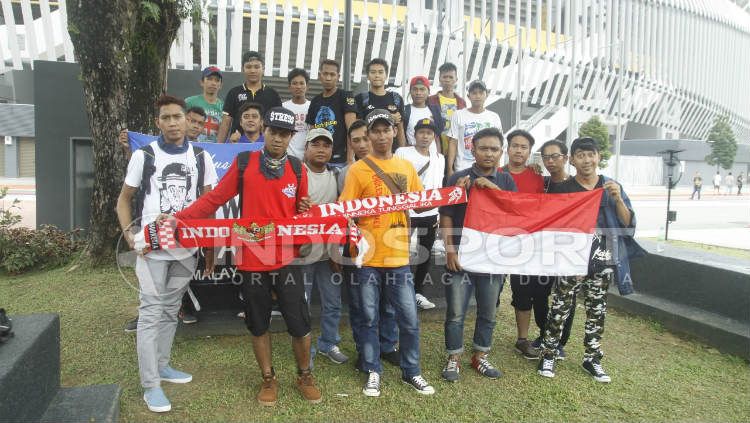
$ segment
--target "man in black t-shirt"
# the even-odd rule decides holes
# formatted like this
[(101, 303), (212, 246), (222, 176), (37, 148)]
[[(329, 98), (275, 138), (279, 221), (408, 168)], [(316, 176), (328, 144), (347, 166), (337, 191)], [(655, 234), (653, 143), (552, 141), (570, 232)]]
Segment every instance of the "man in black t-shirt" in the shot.
[(367, 114), (376, 109), (380, 109), (389, 110), (398, 129), (396, 138), (393, 144), (393, 152), (399, 147), (406, 146), (405, 129), (405, 123), (403, 122), (404, 110), (404, 101), (400, 94), (385, 89), (388, 82), (388, 64), (384, 59), (376, 58), (370, 61), (366, 66), (367, 78), (369, 82), (369, 91), (355, 95), (358, 118), (364, 119)]
[(319, 79), (323, 88), (323, 92), (312, 99), (306, 117), (306, 123), (313, 128), (325, 128), (333, 135), (333, 152), (331, 157), (330, 164), (342, 167), (353, 160), (353, 154), (348, 147), (347, 138), (348, 127), (356, 120), (356, 113), (355, 102), (350, 92), (338, 89), (340, 65), (335, 60), (328, 59), (321, 61), (319, 69)]
[(606, 296), (609, 284), (615, 276), (626, 276), (619, 273), (628, 272), (621, 264), (623, 260), (627, 262), (630, 253), (622, 241), (627, 236), (621, 234), (623, 229), (634, 229), (635, 216), (627, 196), (618, 182), (597, 174), (600, 158), (598, 142), (590, 138), (578, 138), (572, 143), (570, 151), (570, 162), (576, 169), (576, 176), (554, 186), (549, 192), (554, 193), (568, 193), (588, 191), (600, 188), (604, 189), (597, 219), (597, 228), (590, 252), (587, 276), (561, 276), (553, 289), (552, 302), (542, 343), (538, 371), (541, 376), (550, 378), (556, 376), (554, 371), (556, 351), (564, 323), (570, 313), (574, 293), (578, 290), (585, 296), (586, 321), (584, 341), (585, 351), (582, 366), (597, 382), (607, 383), (611, 381), (601, 365), (602, 352), (601, 343), (606, 313)]
[(253, 51), (243, 53), (242, 60), (242, 70), (246, 79), (242, 85), (234, 87), (228, 92), (224, 101), (223, 116), (217, 135), (217, 143), (225, 143), (230, 134), (239, 131), (240, 118), (239, 109), (245, 101), (250, 101), (260, 104), (263, 108), (262, 114), (274, 107), (281, 107), (282, 103), (279, 95), (272, 87), (268, 87), (263, 84), (264, 62), (260, 53)]

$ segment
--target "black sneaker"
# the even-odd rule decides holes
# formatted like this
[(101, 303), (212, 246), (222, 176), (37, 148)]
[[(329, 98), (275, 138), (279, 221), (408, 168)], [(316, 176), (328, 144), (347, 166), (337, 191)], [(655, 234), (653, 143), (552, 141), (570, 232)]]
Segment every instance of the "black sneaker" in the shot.
[(449, 357), (445, 366), (441, 374), (443, 379), (449, 382), (456, 382), (459, 380), (460, 366), (458, 359), (454, 359)]
[(381, 353), (380, 357), (383, 360), (394, 366), (399, 367), (400, 367), (400, 353), (398, 349), (395, 350), (387, 353)]
[(551, 378), (555, 376), (554, 368), (555, 364), (555, 356), (548, 354), (540, 357), (538, 368), (538, 374), (544, 377)]
[(435, 390), (421, 375), (417, 375), (407, 379), (402, 377), (402, 382), (412, 387), (419, 393), (423, 395), (431, 395), (435, 393)]
[(0, 342), (5, 342), (14, 335), (12, 329), (12, 321), (7, 315), (5, 309), (0, 308)]
[(124, 330), (127, 333), (137, 332), (138, 317), (137, 317), (125, 323)]
[(602, 366), (599, 359), (594, 359), (590, 360), (583, 360), (582, 367), (592, 376), (595, 381), (603, 383), (608, 383), (612, 381), (609, 375), (607, 375)]
[(562, 361), (564, 361), (567, 357), (567, 355), (563, 347), (564, 346), (558, 346), (557, 351), (557, 355), (556, 359)]

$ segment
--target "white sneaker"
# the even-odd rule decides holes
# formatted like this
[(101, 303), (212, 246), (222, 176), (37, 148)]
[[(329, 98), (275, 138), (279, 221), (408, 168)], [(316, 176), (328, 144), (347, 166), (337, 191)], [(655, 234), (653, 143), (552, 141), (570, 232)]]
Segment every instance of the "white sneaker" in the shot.
[(417, 293), (416, 296), (416, 303), (419, 309), (426, 310), (431, 309), (436, 307), (436, 305), (428, 300), (428, 299), (421, 294)]
[(380, 397), (380, 375), (376, 372), (371, 371), (369, 374), (368, 379), (363, 389), (363, 394), (369, 397)]

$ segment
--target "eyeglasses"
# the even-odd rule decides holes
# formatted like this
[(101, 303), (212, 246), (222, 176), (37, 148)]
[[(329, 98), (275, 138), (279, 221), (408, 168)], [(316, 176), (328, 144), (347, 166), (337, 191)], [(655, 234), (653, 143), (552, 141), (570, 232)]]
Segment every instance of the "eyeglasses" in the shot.
[(547, 155), (543, 155), (541, 156), (544, 161), (551, 160), (557, 160), (561, 158), (566, 156), (564, 154), (556, 153), (555, 154)]

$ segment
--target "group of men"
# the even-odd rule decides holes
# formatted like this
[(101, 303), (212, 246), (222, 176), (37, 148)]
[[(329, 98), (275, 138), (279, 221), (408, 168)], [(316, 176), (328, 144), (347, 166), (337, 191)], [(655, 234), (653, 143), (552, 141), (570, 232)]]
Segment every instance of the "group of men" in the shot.
[[(627, 197), (618, 183), (598, 174), (599, 145), (589, 137), (575, 140), (570, 148), (558, 141), (547, 141), (540, 149), (544, 165), (551, 175), (543, 178), (538, 168), (527, 164), (536, 141), (529, 132), (518, 130), (504, 136), (499, 116), (484, 108), (488, 88), (480, 80), (468, 84), (469, 107), (455, 91), (457, 68), (448, 62), (439, 68), (441, 91), (431, 96), (428, 78), (418, 76), (410, 79), (411, 104), (406, 105), (399, 94), (387, 90), (388, 63), (375, 58), (365, 67), (370, 89), (355, 96), (338, 88), (340, 64), (332, 60), (322, 60), (318, 73), (324, 91), (308, 102), (305, 96), (309, 76), (305, 70), (293, 69), (288, 78), (292, 99), (282, 104), (277, 93), (262, 83), (264, 61), (258, 52), (246, 52), (242, 58), (245, 83), (228, 91), (220, 120), (204, 109), (204, 136), (216, 135), (216, 142), (246, 142), (258, 146), (238, 156), (219, 182), (210, 155), (192, 146), (190, 109), (182, 99), (164, 95), (156, 103), (156, 123), (162, 133), (156, 141), (132, 154), (116, 211), (126, 239), (131, 248), (138, 245), (130, 201), (140, 194), (139, 224), (173, 224), (174, 220), (209, 218), (231, 198), (240, 195), (240, 217), (290, 218), (318, 204), (397, 194), (447, 186), (480, 189), (543, 193), (568, 193), (604, 188), (597, 226), (614, 230), (596, 234), (587, 276), (550, 278), (541, 276), (509, 275), (517, 324), (516, 348), (525, 358), (539, 360), (538, 374), (553, 378), (556, 359), (564, 359), (577, 294), (585, 297), (586, 319), (584, 369), (598, 382), (611, 380), (601, 365), (601, 341), (609, 282), (630, 277), (626, 259), (640, 248), (620, 230), (634, 227), (635, 217)], [(370, 246), (360, 267), (330, 246), (298, 247), (282, 244), (263, 249), (239, 248), (236, 262), (245, 306), (244, 315), (262, 377), (256, 399), (262, 405), (276, 404), (279, 388), (271, 358), (271, 339), (268, 332), (273, 302), (277, 302), (291, 338), (297, 369), (296, 388), (311, 404), (323, 400), (313, 375), (313, 354), (320, 354), (339, 364), (349, 361), (339, 345), (342, 285), (348, 290), (350, 323), (357, 356), (355, 368), (366, 375), (362, 391), (365, 396), (381, 396), (383, 360), (401, 368), (401, 380), (422, 395), (434, 394), (435, 388), (424, 378), (421, 366), (419, 310), (436, 307), (424, 295), (423, 287), (429, 276), (431, 251), (439, 230), (445, 244), (447, 265), (445, 337), (446, 361), (441, 374), (446, 381), (458, 382), (464, 346), (463, 327), (471, 295), (477, 300), (477, 315), (472, 344), (471, 367), (480, 375), (494, 380), (503, 374), (489, 359), (500, 296), (507, 275), (464, 272), (458, 260), (466, 203), (357, 218), (355, 223)], [(159, 382), (188, 383), (193, 376), (170, 367), (169, 360), (180, 303), (195, 268), (195, 256), (186, 249), (152, 251), (137, 258), (136, 271), (141, 287), (137, 339), (140, 376), (148, 409), (159, 413), (172, 408)], [(205, 94), (221, 87), (221, 72), (209, 67), (202, 72), (203, 102), (214, 107), (220, 100)], [(314, 349), (312, 345), (309, 303), (315, 285), (321, 301), (320, 334)], [(533, 341), (528, 340), (531, 310), (541, 334)], [(416, 232), (418, 256), (411, 257), (410, 239)], [(575, 177), (565, 172), (568, 159), (576, 169)], [(506, 141), (509, 163), (500, 168)], [(207, 267), (213, 266), (213, 252), (206, 251)]]

